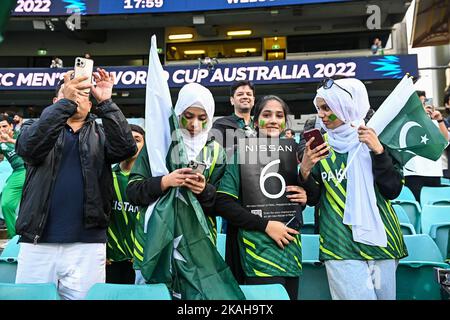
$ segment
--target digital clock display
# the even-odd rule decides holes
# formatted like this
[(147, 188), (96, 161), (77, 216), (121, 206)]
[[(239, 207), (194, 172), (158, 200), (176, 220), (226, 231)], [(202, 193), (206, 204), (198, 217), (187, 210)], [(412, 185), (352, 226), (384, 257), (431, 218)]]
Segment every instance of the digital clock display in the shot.
[(143, 9), (160, 8), (164, 5), (164, 0), (123, 0), (123, 9), (136, 9), (141, 8)]

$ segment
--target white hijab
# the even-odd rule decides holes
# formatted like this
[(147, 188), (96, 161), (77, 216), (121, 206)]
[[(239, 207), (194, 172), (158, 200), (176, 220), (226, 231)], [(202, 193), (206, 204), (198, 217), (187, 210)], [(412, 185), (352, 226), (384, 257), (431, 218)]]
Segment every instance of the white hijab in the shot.
[(190, 107), (197, 107), (205, 110), (207, 117), (207, 124), (206, 128), (196, 135), (192, 136), (185, 130), (181, 130), (185, 147), (187, 152), (188, 160), (194, 160), (198, 155), (207, 142), (208, 137), (208, 133), (212, 127), (212, 122), (215, 110), (215, 104), (213, 96), (209, 89), (197, 83), (190, 83), (183, 86), (179, 93), (177, 102), (175, 106), (175, 115), (179, 118), (186, 109)]
[[(364, 123), (365, 116), (370, 108), (367, 90), (362, 82), (356, 79), (339, 79), (330, 89), (318, 88), (314, 103), (317, 109), (316, 98), (323, 98), (333, 112), (344, 124), (333, 130), (329, 129), (320, 121), (323, 128), (328, 133), (330, 146), (339, 153), (348, 153), (348, 160), (355, 158), (347, 169), (347, 178), (346, 199), (343, 223), (352, 226), (353, 240), (367, 245), (387, 247), (387, 238), (384, 226), (377, 206), (372, 168), (372, 162), (369, 148), (364, 144), (360, 145), (357, 130), (360, 125)], [(342, 88), (351, 93), (352, 97), (346, 92)]]

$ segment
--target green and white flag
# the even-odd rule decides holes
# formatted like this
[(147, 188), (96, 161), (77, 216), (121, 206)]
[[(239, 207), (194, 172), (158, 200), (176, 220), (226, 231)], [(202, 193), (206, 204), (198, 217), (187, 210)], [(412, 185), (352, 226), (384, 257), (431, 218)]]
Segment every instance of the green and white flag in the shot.
[(0, 3), (0, 44), (3, 40), (3, 39), (2, 35), (5, 28), (11, 12), (11, 10), (13, 10), (16, 5), (16, 0), (1, 0)]
[[(206, 219), (199, 202), (192, 192), (184, 187), (170, 188), (152, 207), (147, 210), (148, 220), (146, 228), (143, 260), (140, 264), (142, 274), (148, 283), (165, 283), (176, 299), (195, 300), (246, 299), (230, 270), (213, 243)], [(153, 35), (150, 51), (149, 62), (149, 75), (147, 80), (146, 115), (146, 132), (154, 138), (154, 144), (149, 144), (150, 140), (146, 140), (150, 163), (144, 161), (144, 157), (139, 156), (132, 170), (143, 176), (157, 176), (185, 166), (188, 161), (181, 134), (178, 129), (178, 122), (171, 105), (170, 98), (168, 84), (157, 54), (156, 39)], [(172, 132), (172, 140), (161, 139), (161, 133)], [(165, 163), (161, 163), (161, 159), (165, 159)], [(146, 172), (149, 166), (151, 172)]]
[(405, 76), (393, 91), (386, 99), (367, 124), (367, 126), (375, 130), (380, 140), (389, 150), (392, 156), (404, 166), (410, 159), (416, 156), (421, 156), (435, 161), (439, 159), (448, 142), (442, 134), (439, 129), (426, 113), (418, 96), (413, 85), (412, 78)]

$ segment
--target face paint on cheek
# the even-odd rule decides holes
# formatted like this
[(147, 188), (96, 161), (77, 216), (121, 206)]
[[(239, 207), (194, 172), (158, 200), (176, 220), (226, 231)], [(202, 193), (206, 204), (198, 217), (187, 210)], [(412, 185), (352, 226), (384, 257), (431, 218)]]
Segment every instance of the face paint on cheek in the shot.
[(266, 125), (266, 121), (262, 120), (259, 120), (259, 126), (260, 128), (264, 128)]
[(283, 120), (281, 123), (281, 128), (283, 131), (286, 127), (286, 122)]
[(338, 117), (334, 114), (332, 114), (328, 117), (330, 121), (335, 121), (337, 118)]
[(202, 122), (202, 128), (203, 130), (207, 128), (207, 121), (206, 120)]
[(183, 128), (187, 128), (188, 124), (188, 120), (183, 116), (181, 116), (181, 123), (183, 127)]

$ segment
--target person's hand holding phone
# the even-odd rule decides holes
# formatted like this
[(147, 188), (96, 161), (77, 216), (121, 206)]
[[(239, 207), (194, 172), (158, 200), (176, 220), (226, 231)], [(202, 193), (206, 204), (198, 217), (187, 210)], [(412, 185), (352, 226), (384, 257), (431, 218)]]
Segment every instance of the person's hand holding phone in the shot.
[(163, 177), (161, 181), (161, 188), (164, 193), (168, 188), (173, 187), (177, 187), (184, 186), (185, 184), (186, 179), (193, 179), (191, 180), (197, 179), (197, 175), (192, 173), (192, 169), (190, 168), (183, 168), (172, 171), (171, 173), (170, 173), (164, 176)]
[(191, 178), (186, 178), (185, 181), (184, 186), (188, 188), (195, 194), (200, 194), (205, 189), (206, 185), (206, 179), (204, 175), (199, 173), (194, 174), (198, 177), (193, 179)]
[(431, 105), (425, 105), (425, 107), (424, 107), (427, 114), (431, 119), (432, 117), (433, 112), (434, 114), (434, 107)]
[(326, 158), (330, 148), (328, 147), (326, 142), (323, 143), (316, 147), (311, 150), (311, 146), (316, 138), (313, 137), (309, 140), (308, 140), (305, 146), (304, 154), (302, 160), (300, 168), (301, 174), (304, 180), (308, 178), (311, 171), (315, 164), (321, 160)]
[(88, 95), (84, 90), (91, 88), (93, 84), (83, 82), (89, 78), (85, 76), (77, 77), (71, 79), (74, 73), (72, 70), (67, 72), (64, 76), (64, 85), (62, 91), (63, 97), (70, 100), (74, 101), (78, 106), (81, 99), (87, 97)]
[(365, 125), (361, 125), (358, 129), (358, 137), (360, 141), (361, 142), (366, 144), (370, 150), (376, 154), (380, 154), (384, 152), (384, 148), (375, 132), (374, 129), (366, 127)]
[(96, 84), (91, 90), (92, 94), (99, 104), (100, 103), (106, 100), (111, 99), (113, 86), (114, 86), (114, 75), (105, 71), (105, 70), (97, 67), (97, 72), (93, 74)]
[(443, 120), (443, 117), (440, 111), (435, 110), (435, 111), (432, 112), (431, 117), (432, 120), (440, 121)]

